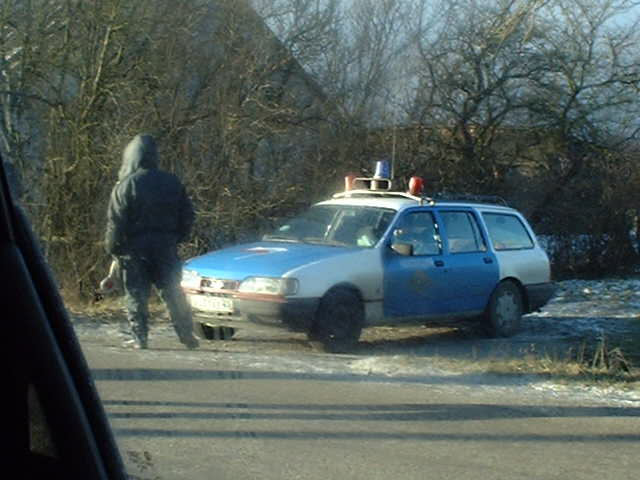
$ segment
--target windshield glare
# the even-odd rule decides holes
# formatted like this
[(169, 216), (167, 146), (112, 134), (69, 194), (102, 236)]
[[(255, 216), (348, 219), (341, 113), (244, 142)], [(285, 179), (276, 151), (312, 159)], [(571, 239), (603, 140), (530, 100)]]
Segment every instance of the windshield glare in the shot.
[(371, 207), (331, 205), (319, 205), (311, 208), (302, 214), (288, 220), (273, 232), (264, 236), (264, 240), (289, 241), (366, 248), (371, 248), (376, 245), (386, 230), (395, 214), (393, 210)]

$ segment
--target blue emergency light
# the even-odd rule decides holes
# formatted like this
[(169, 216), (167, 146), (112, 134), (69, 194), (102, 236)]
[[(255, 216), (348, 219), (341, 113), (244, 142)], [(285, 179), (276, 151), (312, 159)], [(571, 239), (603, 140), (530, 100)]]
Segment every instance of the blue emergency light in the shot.
[(390, 179), (390, 166), (388, 161), (384, 160), (380, 161), (377, 161), (376, 164), (374, 176), (373, 179)]

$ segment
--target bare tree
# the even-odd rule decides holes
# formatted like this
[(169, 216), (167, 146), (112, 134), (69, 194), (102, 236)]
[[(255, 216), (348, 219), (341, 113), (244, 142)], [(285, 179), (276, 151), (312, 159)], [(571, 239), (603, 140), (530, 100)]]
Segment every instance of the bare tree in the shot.
[(640, 86), (640, 57), (637, 52), (639, 15), (634, 13), (637, 2), (622, 0), (609, 0), (598, 2), (583, 0), (561, 0), (553, 3), (547, 18), (548, 27), (541, 39), (539, 50), (547, 66), (547, 71), (531, 85), (528, 121), (558, 135), (560, 141), (559, 160), (548, 165), (555, 179), (554, 188), (548, 190), (533, 218), (541, 218), (542, 205), (550, 204), (576, 177), (593, 174), (586, 170), (599, 158), (604, 158), (621, 151), (630, 142), (638, 142), (638, 128), (637, 119), (640, 114), (640, 105), (637, 100), (637, 93)]
[[(465, 3), (465, 9), (457, 2), (441, 3), (442, 19), (439, 25), (426, 31), (420, 38), (420, 85), (413, 110), (413, 118), (425, 127), (438, 132), (437, 137), (444, 148), (441, 155), (460, 159), (467, 174), (462, 185), (453, 178), (447, 180), (468, 189), (496, 189), (505, 168), (510, 165), (504, 161), (512, 156), (497, 157), (494, 145), (504, 125), (516, 126), (521, 112), (528, 107), (522, 95), (529, 83), (543, 73), (546, 68), (533, 47), (540, 36), (538, 18), (540, 10), (548, 2), (544, 0), (534, 2), (515, 0), (492, 2), (479, 0)], [(459, 176), (460, 170), (452, 169), (451, 174)]]
[[(133, 134), (147, 130), (159, 136), (163, 166), (182, 175), (191, 190), (200, 215), (190, 253), (220, 245), (219, 231), (230, 240), (291, 202), (305, 178), (293, 173), (277, 185), (271, 182), (288, 165), (300, 174), (317, 167), (305, 160), (311, 155), (318, 159), (317, 138), (324, 100), (319, 88), (246, 2), (227, 0), (205, 1), (106, 1), (51, 0), (49, 7), (58, 14), (55, 18), (36, 16), (43, 1), (12, 3), (13, 31), (4, 30), (11, 46), (23, 55), (2, 70), (14, 83), (5, 90), (14, 101), (11, 122), (3, 132), (19, 131), (14, 126), (31, 115), (39, 117), (38, 127), (27, 133), (44, 139), (39, 162), (42, 175), (30, 182), (30, 190), (39, 192), (41, 208), (34, 210), (37, 229), (66, 290), (88, 292), (109, 260), (100, 255), (107, 196), (116, 179), (122, 148)], [(20, 99), (37, 99), (44, 107), (38, 111)], [(15, 77), (16, 65), (26, 71), (24, 77)], [(46, 37), (41, 34), (43, 22), (52, 30)], [(18, 39), (15, 32), (32, 32)], [(39, 23), (31, 27), (35, 17)]]
[(538, 123), (559, 128), (563, 134), (578, 137), (587, 142), (597, 141), (598, 132), (621, 139), (627, 139), (636, 135), (638, 127), (628, 120), (637, 118), (638, 104), (636, 99), (640, 78), (640, 59), (636, 51), (640, 17), (634, 9), (639, 2), (626, 0), (560, 0), (552, 2), (546, 14), (545, 27), (540, 38), (539, 51), (547, 66), (547, 72), (534, 86), (532, 93), (536, 100), (531, 105), (531, 109)]
[[(52, 47), (53, 39), (60, 34), (60, 24), (64, 14), (64, 3), (53, 0), (5, 0), (0, 7), (0, 151), (23, 171), (26, 181), (30, 181), (40, 176), (42, 163), (39, 159), (43, 153), (45, 142), (42, 134), (43, 122), (42, 114), (58, 106), (64, 98), (63, 88), (66, 84), (66, 78), (57, 70), (51, 68), (53, 58), (57, 57), (57, 53)], [(28, 204), (41, 201), (33, 192), (29, 191), (25, 200)]]
[[(6, 149), (11, 148), (13, 158), (19, 158), (19, 145), (34, 145), (34, 139), (41, 139), (39, 149), (32, 152), (32, 163), (38, 167), (39, 175), (29, 178), (29, 191), (35, 199), (28, 204), (47, 252), (66, 289), (88, 292), (108, 260), (99, 261), (107, 196), (115, 181), (122, 147), (133, 134), (147, 129), (161, 136), (168, 152), (175, 151), (186, 130), (204, 122), (211, 116), (210, 104), (202, 101), (212, 84), (216, 66), (212, 35), (207, 35), (208, 21), (216, 18), (209, 2), (166, 2), (142, 1), (133, 3), (116, 0), (89, 2), (74, 0), (34, 1), (5, 3), (3, 80), (6, 84), (2, 131)], [(174, 155), (164, 155), (168, 168), (174, 169), (179, 162), (172, 162)]]
[[(196, 231), (185, 253), (190, 255), (246, 237), (274, 219), (327, 194), (346, 171), (367, 169), (378, 156), (397, 156), (398, 173), (425, 172), (439, 187), (496, 193), (513, 191), (512, 173), (525, 165), (533, 168), (538, 190), (525, 192), (549, 213), (548, 204), (560, 203), (567, 188), (611, 202), (623, 172), (631, 168), (629, 147), (637, 137), (638, 63), (634, 22), (623, 16), (636, 4), (629, 0), (475, 0), (470, 2), (403, 0), (141, 0), (133, 3), (122, 0), (5, 0), (0, 11), (0, 95), (1, 99), (0, 145), (29, 175), (29, 195), (26, 201), (65, 289), (88, 292), (109, 260), (100, 256), (106, 201), (115, 180), (122, 148), (133, 134), (148, 130), (160, 138), (162, 166), (183, 176), (198, 209)], [(590, 170), (601, 167), (603, 182), (587, 181)]]

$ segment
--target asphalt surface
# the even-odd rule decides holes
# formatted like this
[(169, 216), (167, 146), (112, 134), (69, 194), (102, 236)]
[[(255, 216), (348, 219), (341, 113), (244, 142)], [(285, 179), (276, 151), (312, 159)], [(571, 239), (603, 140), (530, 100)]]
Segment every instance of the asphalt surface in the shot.
[(126, 350), (110, 341), (86, 341), (82, 344), (131, 477), (137, 479), (450, 479), (636, 479), (640, 470), (640, 402), (619, 403), (534, 388), (525, 381), (513, 386), (496, 377), (458, 374), (435, 371), (409, 375), (355, 374), (353, 368), (341, 368), (364, 360), (348, 356), (334, 356), (292, 348), (299, 339), (279, 338), (278, 348), (259, 356), (249, 347), (223, 351), (205, 344), (199, 351), (187, 351), (163, 337), (163, 342), (146, 351)]

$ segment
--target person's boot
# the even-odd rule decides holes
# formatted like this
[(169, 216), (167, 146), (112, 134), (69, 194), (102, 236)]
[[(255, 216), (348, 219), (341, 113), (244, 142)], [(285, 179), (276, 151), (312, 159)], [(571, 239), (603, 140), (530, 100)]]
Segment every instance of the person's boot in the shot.
[(125, 342), (125, 346), (135, 349), (140, 350), (144, 350), (148, 349), (148, 340), (146, 336), (140, 335), (135, 332), (131, 332), (131, 339)]
[(199, 342), (197, 338), (194, 338), (196, 337), (192, 335), (188, 338), (186, 338), (180, 341), (185, 345), (186, 348), (190, 350), (194, 350), (198, 348), (199, 346)]
[(144, 350), (148, 349), (148, 341), (145, 337), (145, 339), (139, 339), (134, 342), (134, 349)]

